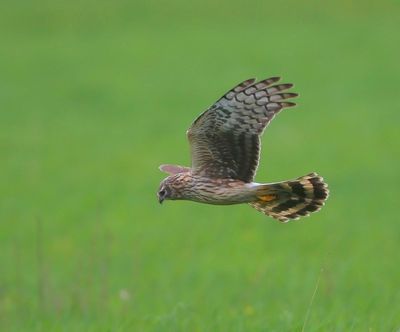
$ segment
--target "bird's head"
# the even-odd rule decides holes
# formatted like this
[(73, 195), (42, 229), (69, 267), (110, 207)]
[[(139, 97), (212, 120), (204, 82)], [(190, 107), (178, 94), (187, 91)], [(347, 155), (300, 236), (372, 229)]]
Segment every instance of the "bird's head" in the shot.
[(160, 205), (164, 200), (176, 200), (181, 199), (184, 197), (182, 195), (185, 182), (181, 174), (176, 174), (166, 177), (161, 183), (157, 194)]

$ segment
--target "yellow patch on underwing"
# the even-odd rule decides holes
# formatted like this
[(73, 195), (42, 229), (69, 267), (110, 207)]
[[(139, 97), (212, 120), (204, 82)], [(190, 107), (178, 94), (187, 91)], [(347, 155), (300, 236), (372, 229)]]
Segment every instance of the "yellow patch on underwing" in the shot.
[(276, 195), (266, 195), (262, 196), (258, 196), (259, 199), (265, 202), (267, 202), (275, 200), (277, 198)]

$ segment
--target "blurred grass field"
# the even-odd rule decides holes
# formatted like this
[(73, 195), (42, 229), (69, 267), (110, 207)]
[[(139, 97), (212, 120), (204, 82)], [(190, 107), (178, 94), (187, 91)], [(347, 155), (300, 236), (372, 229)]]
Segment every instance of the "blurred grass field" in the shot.
[[(398, 215), (400, 112), (397, 98), (400, 80), (398, 1), (275, 2), (207, 1), (198, 2), (172, 1), (7, 1), (2, 1), (0, 13), (0, 171), (0, 331), (398, 331), (400, 327), (400, 221)], [(296, 84), (294, 91), (301, 93), (297, 108), (280, 113), (265, 133), (257, 182), (285, 180), (317, 170), (330, 185), (331, 197), (322, 211), (296, 223), (281, 224), (246, 206), (217, 207), (185, 202), (168, 202), (160, 207), (155, 195), (163, 175), (158, 170), (159, 163), (189, 164), (189, 148), (184, 134), (193, 119), (233, 85), (252, 76), (263, 78), (276, 75)]]

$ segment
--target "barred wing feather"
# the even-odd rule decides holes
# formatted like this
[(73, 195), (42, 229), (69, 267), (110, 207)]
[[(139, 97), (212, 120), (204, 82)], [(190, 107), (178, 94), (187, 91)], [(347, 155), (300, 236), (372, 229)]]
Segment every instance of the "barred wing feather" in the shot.
[(252, 182), (258, 166), (260, 151), (260, 136), (276, 114), (284, 108), (293, 107), (296, 103), (284, 101), (287, 99), (297, 97), (296, 93), (282, 92), (291, 88), (294, 84), (275, 84), (281, 79), (278, 77), (273, 77), (257, 82), (253, 79), (249, 79), (239, 84), (229, 91), (194, 121), (187, 133), (191, 147), (192, 159), (192, 173), (213, 178), (229, 178), (236, 179), (246, 182)]

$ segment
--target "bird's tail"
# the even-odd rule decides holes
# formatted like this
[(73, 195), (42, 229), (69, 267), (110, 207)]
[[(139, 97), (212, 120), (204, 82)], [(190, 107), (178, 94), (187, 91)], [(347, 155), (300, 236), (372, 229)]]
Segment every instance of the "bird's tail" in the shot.
[(324, 183), (323, 178), (314, 173), (297, 178), (298, 179), (283, 182), (259, 185), (256, 190), (257, 201), (248, 204), (259, 211), (276, 219), (282, 222), (286, 222), (290, 220), (296, 220), (303, 216), (307, 216), (311, 213), (320, 210), (328, 197), (329, 192), (326, 183)]

